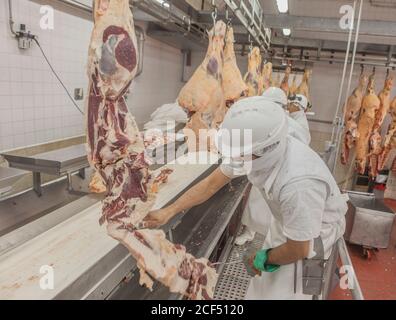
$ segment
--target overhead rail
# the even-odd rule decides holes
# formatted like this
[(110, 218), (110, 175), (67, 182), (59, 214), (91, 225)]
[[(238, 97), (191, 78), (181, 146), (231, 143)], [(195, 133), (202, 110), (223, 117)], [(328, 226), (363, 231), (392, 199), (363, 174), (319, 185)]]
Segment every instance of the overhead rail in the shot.
[(233, 12), (234, 15), (245, 28), (250, 36), (262, 50), (266, 51), (269, 49), (271, 40), (271, 29), (267, 28), (264, 19), (264, 14), (260, 4), (258, 0), (224, 0), (229, 9)]

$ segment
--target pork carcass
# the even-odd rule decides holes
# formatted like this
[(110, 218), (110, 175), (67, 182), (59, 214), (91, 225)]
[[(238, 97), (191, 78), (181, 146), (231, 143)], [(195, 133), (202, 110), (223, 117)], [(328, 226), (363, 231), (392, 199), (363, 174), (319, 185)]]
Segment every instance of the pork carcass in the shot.
[(386, 135), (384, 139), (383, 147), (379, 158), (378, 170), (383, 170), (385, 165), (387, 161), (391, 150), (396, 148), (396, 99), (395, 97), (391, 103), (389, 110), (392, 118), (392, 121), (389, 127)]
[(345, 107), (345, 126), (342, 146), (341, 157), (341, 163), (345, 165), (348, 162), (350, 150), (352, 149), (356, 142), (357, 134), (357, 124), (360, 112), (362, 106), (362, 102), (365, 88), (367, 84), (367, 76), (362, 72), (359, 79), (359, 83), (357, 87), (353, 90), (352, 94), (348, 98)]
[(375, 117), (376, 113), (380, 106), (380, 101), (378, 97), (375, 93), (375, 86), (374, 73), (370, 75), (366, 93), (364, 97), (363, 97), (361, 110), (357, 128), (356, 155), (355, 165), (358, 172), (362, 174), (364, 173), (366, 167), (369, 148), (369, 139), (371, 135), (375, 121)]
[(291, 68), (288, 66), (285, 71), (284, 77), (280, 85), (280, 87), (285, 93), (287, 97), (289, 94), (289, 77), (291, 72)]
[(237, 64), (236, 57), (234, 49), (234, 37), (233, 28), (229, 27), (227, 30), (224, 52), (223, 79), (222, 85), (223, 89), (225, 103), (228, 108), (235, 102), (241, 98), (247, 96), (248, 89), (247, 86), (243, 80), (242, 76)]
[(248, 70), (244, 77), (244, 80), (248, 87), (248, 97), (254, 96), (261, 95), (263, 88), (263, 80), (261, 74), (261, 56), (259, 47), (254, 47), (248, 56)]
[(305, 96), (306, 97), (308, 101), (310, 101), (309, 88), (309, 83), (312, 71), (309, 69), (305, 69), (302, 80), (299, 86), (297, 87), (296, 94), (300, 94)]
[(296, 79), (297, 75), (295, 74), (294, 74), (292, 82), (289, 89), (289, 96), (293, 96), (296, 95), (297, 88), (297, 84)]
[(271, 87), (272, 83), (272, 63), (270, 62), (268, 62), (264, 64), (262, 69), (263, 87), (263, 92), (270, 87)]
[[(180, 92), (178, 98), (179, 105), (187, 111), (189, 115), (189, 120), (185, 128), (191, 130), (196, 140), (192, 143), (189, 130), (184, 130), (190, 146), (199, 146), (199, 150), (206, 150), (210, 148), (206, 141), (200, 141), (204, 136), (199, 137), (200, 129), (206, 129), (215, 128), (220, 119), (225, 113), (226, 109), (222, 86), (223, 72), (224, 41), (226, 30), (226, 24), (222, 21), (218, 21), (213, 29), (208, 33), (209, 39), (208, 49), (204, 60)], [(193, 151), (189, 146), (189, 151)]]
[(382, 124), (389, 109), (391, 101), (390, 95), (393, 84), (393, 76), (388, 75), (385, 80), (384, 86), (383, 90), (379, 93), (378, 97), (380, 101), (380, 106), (375, 115), (375, 120), (372, 133), (370, 137), (369, 146), (369, 172), (370, 176), (375, 177), (378, 171), (378, 159), (382, 151), (382, 138), (380, 133)]
[(144, 219), (154, 205), (155, 193), (151, 190), (155, 179), (149, 170), (145, 155), (144, 144), (133, 117), (128, 110), (123, 96), (135, 75), (138, 61), (133, 19), (128, 0), (95, 0), (94, 5), (94, 26), (89, 47), (88, 71), (89, 85), (87, 104), (87, 127), (88, 159), (101, 176), (107, 189), (106, 196), (103, 202), (101, 224), (106, 222), (108, 234), (125, 245), (136, 260), (142, 276), (141, 282), (149, 286), (153, 283), (150, 276), (168, 286), (170, 291), (183, 294), (192, 299), (208, 298), (212, 297), (217, 275), (214, 268), (210, 267), (206, 259), (197, 259), (186, 253), (185, 248), (167, 241), (162, 230), (142, 229)]

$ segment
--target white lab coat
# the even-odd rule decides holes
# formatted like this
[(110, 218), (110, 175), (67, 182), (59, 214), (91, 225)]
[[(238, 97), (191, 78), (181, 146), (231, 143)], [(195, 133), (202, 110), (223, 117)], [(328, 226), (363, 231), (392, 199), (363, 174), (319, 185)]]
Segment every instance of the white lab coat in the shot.
[[(271, 220), (271, 211), (266, 202), (257, 188), (253, 186), (249, 195), (248, 201), (242, 217), (242, 224), (252, 231), (265, 235), (267, 234)], [(299, 111), (288, 117), (288, 134), (305, 144), (309, 145), (311, 138), (307, 120), (304, 111)]]
[[(316, 153), (307, 146), (292, 137), (288, 137), (288, 144), (283, 162), (280, 165), (259, 189), (271, 209), (272, 214), (270, 228), (267, 234), (263, 248), (273, 248), (285, 243), (287, 238), (298, 241), (311, 240), (320, 235), (322, 239), (326, 258), (330, 255), (333, 245), (339, 237), (343, 235), (345, 228), (345, 215), (347, 208), (346, 203), (342, 196), (334, 179), (325, 164)], [(281, 266), (279, 270), (273, 273), (263, 273), (261, 277), (252, 278), (247, 294), (246, 299), (309, 299), (313, 297), (302, 294), (302, 261), (298, 261), (297, 275), (297, 294), (294, 293), (294, 264)], [(308, 257), (316, 256), (313, 250), (313, 241), (311, 241), (311, 249)]]

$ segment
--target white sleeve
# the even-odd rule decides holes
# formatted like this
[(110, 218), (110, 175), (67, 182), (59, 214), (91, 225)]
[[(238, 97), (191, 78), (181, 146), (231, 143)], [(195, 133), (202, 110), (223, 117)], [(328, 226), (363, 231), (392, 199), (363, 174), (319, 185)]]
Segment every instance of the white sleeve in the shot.
[(292, 240), (299, 241), (306, 241), (311, 240), (319, 236), (322, 226), (322, 222), (327, 196), (327, 187), (325, 183), (321, 181), (312, 179), (293, 183), (285, 187), (281, 192), (280, 198), (281, 206), (281, 214), (283, 222), (283, 232), (286, 237)]
[(239, 163), (233, 162), (228, 159), (223, 159), (223, 161), (220, 166), (220, 169), (223, 174), (227, 177), (231, 179), (246, 175), (246, 171), (244, 167), (243, 168), (243, 163)]

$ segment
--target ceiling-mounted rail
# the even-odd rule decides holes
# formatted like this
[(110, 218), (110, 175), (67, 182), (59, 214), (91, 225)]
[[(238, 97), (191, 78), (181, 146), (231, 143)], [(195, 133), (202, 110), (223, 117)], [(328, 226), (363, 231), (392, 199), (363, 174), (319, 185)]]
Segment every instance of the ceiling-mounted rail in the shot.
[(269, 50), (271, 38), (271, 30), (265, 26), (264, 15), (263, 11), (260, 4), (257, 0), (222, 0), (225, 2), (229, 9), (231, 9), (234, 14), (240, 22), (246, 29), (250, 35), (261, 49), (265, 51)]

